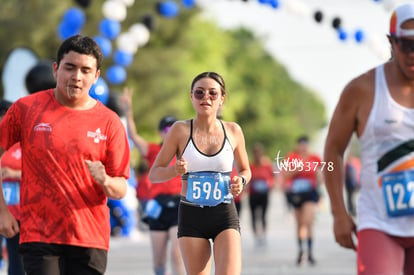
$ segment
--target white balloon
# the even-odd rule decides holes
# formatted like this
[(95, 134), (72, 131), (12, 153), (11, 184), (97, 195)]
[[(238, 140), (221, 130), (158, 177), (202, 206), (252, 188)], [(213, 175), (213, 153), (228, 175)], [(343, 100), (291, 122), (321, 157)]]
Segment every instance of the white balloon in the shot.
[(135, 23), (130, 27), (129, 32), (136, 41), (138, 46), (141, 47), (148, 43), (148, 42), (150, 38), (150, 32), (146, 26), (142, 23)]
[(289, 0), (285, 2), (282, 3), (286, 6), (286, 9), (293, 14), (300, 16), (309, 16), (311, 13), (310, 7), (302, 1), (296, 0)]
[(5, 64), (3, 68), (2, 79), (4, 91), (4, 99), (8, 100), (13, 102), (21, 97), (28, 95), (28, 92), (25, 83), (25, 79), (27, 74), (33, 66), (35, 66), (38, 61), (38, 58), (33, 51), (27, 48), (15, 48), (8, 56), (6, 60)]
[(121, 22), (121, 21), (125, 20), (125, 19), (127, 15), (127, 9), (124, 3), (119, 1), (113, 0), (108, 0), (103, 3), (102, 10), (104, 17)]
[(135, 1), (136, 0), (112, 0), (114, 1), (122, 3), (124, 5), (129, 7), (133, 5)]
[(137, 52), (138, 48), (137, 42), (136, 41), (133, 36), (129, 33), (122, 33), (117, 37), (116, 41), (117, 47), (118, 49), (129, 53), (134, 54)]

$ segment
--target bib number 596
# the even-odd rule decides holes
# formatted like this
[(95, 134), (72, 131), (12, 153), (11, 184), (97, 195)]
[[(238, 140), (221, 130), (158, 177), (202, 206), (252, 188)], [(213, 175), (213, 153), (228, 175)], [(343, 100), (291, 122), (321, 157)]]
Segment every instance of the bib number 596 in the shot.
[(210, 200), (211, 198), (215, 200), (220, 200), (222, 197), (222, 193), (220, 189), (219, 190), (219, 186), (218, 182), (215, 182), (214, 185), (209, 182), (207, 182), (193, 181), (193, 198), (197, 200), (201, 198), (203, 193), (205, 195), (203, 196), (206, 200)]

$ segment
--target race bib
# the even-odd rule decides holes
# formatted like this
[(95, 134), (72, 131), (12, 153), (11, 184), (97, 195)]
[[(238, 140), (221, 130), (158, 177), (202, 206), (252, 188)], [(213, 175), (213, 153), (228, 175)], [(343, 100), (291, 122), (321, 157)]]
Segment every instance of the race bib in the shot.
[(228, 203), (232, 200), (233, 196), (230, 192), (230, 175), (216, 172), (195, 172), (193, 173), (189, 173), (188, 177), (186, 199), (191, 202), (203, 206), (215, 206), (219, 204), (224, 202)]
[(310, 180), (309, 179), (299, 178), (298, 179), (294, 179), (292, 184), (291, 191), (294, 193), (302, 193), (307, 192), (312, 190), (312, 185)]
[(408, 170), (406, 171), (396, 172), (387, 174), (382, 177), (382, 188), (388, 215), (391, 217), (398, 217), (405, 216), (414, 215), (414, 170)]
[(265, 180), (259, 179), (261, 180), (256, 180), (252, 181), (252, 188), (255, 193), (265, 193), (269, 190), (267, 182)]
[(145, 208), (145, 212), (146, 216), (151, 218), (154, 219), (158, 219), (162, 211), (162, 207), (156, 200), (152, 199), (148, 201)]
[(7, 205), (18, 205), (20, 201), (20, 183), (18, 182), (3, 182), (2, 185), (4, 198)]

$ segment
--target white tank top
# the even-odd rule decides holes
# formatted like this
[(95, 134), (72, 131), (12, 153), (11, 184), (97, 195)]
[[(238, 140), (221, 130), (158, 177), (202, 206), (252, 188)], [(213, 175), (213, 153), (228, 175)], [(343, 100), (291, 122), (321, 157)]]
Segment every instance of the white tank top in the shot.
[(187, 166), (188, 172), (210, 171), (228, 173), (232, 171), (234, 156), (233, 149), (227, 137), (226, 132), (224, 126), (220, 120), (224, 134), (224, 139), (221, 147), (217, 153), (210, 155), (205, 154), (198, 149), (193, 141), (193, 122), (191, 119), (191, 125), (190, 136), (186, 146), (184, 149), (182, 156), (187, 162)]
[[(377, 229), (396, 236), (414, 236), (414, 215), (407, 215), (406, 211), (414, 213), (414, 173), (407, 172), (414, 170), (414, 108), (407, 108), (397, 103), (391, 96), (386, 82), (383, 65), (376, 68), (375, 77), (375, 88), (374, 103), (363, 133), (360, 138), (361, 150), (361, 188), (358, 203), (358, 230), (367, 229)], [(411, 176), (403, 177), (407, 174)], [(412, 199), (410, 204), (410, 196)]]

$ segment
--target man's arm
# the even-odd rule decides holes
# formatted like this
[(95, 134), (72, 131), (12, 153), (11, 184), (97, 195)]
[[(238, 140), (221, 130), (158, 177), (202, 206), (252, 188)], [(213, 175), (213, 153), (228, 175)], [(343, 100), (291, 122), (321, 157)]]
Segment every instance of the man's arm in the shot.
[(366, 78), (359, 78), (352, 81), (347, 85), (342, 93), (331, 120), (325, 145), (324, 156), (324, 162), (332, 164), (333, 169), (324, 169), (325, 184), (331, 203), (331, 209), (334, 220), (334, 231), (336, 240), (342, 247), (355, 249), (355, 245), (352, 236), (355, 233), (356, 227), (352, 219), (347, 212), (343, 196), (344, 174), (344, 154), (353, 133), (358, 131), (361, 126), (361, 112), (363, 104), (367, 105), (365, 91), (361, 87), (366, 86)]

